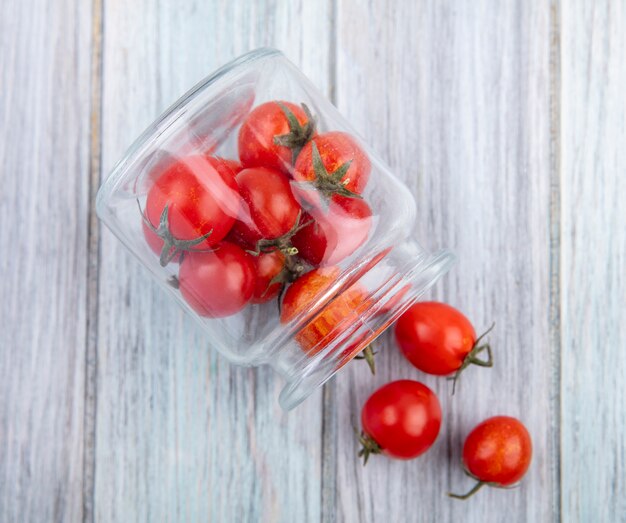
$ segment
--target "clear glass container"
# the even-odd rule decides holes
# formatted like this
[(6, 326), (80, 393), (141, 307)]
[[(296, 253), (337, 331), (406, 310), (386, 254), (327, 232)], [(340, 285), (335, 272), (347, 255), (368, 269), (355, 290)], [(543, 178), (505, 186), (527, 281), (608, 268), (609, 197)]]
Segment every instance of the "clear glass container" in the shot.
[(417, 205), (409, 190), (362, 140), (335, 108), (286, 57), (274, 49), (259, 49), (232, 61), (195, 86), (163, 114), (136, 140), (98, 191), (97, 214), (152, 274), (159, 284), (190, 314), (207, 334), (208, 342), (233, 363), (251, 366), (270, 364), (287, 382), (278, 399), (283, 409), (293, 408), (367, 346), (451, 266), (454, 256), (446, 251), (432, 255), (411, 238)]

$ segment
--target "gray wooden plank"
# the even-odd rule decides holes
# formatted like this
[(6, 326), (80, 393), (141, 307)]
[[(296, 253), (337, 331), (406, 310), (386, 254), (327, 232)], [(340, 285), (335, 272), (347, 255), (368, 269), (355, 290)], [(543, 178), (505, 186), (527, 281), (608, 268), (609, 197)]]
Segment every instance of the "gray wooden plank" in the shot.
[(87, 253), (89, 125), (91, 2), (67, 0), (52, 3), (38, 0), (16, 1), (0, 2), (0, 277), (0, 422), (0, 522), (80, 521), (82, 517), (83, 445), (87, 274)]
[[(429, 248), (450, 247), (458, 253), (459, 263), (430, 296), (452, 303), (466, 312), (480, 331), (496, 320), (496, 328), (491, 338), (497, 363), (493, 370), (469, 369), (453, 398), (447, 381), (425, 375), (407, 365), (387, 335), (383, 339), (377, 374), (373, 379), (365, 366), (353, 365), (337, 378), (336, 413), (338, 421), (337, 496), (337, 519), (341, 521), (547, 521), (554, 517), (553, 501), (558, 493), (553, 455), (552, 384), (549, 301), (550, 193), (550, 5), (546, 2), (397, 2), (391, 11), (382, 3), (339, 1), (337, 25), (337, 101), (340, 108), (409, 185), (420, 203), (415, 233)], [(401, 377), (421, 380), (438, 392), (445, 418), (437, 445), (418, 461), (400, 462), (374, 457), (365, 469), (356, 459), (357, 447), (351, 423), (358, 423), (361, 405), (376, 386)], [(499, 412), (520, 417), (527, 424), (535, 442), (534, 462), (521, 488), (510, 491), (486, 489), (467, 504), (446, 498), (447, 490), (464, 491), (472, 484), (461, 471), (460, 456), (463, 438), (476, 423)]]
[[(322, 408), (321, 393), (316, 394), (294, 412), (285, 415), (278, 406), (277, 396), (282, 384), (267, 369), (254, 370), (235, 368), (213, 352), (191, 321), (154, 286), (142, 268), (106, 230), (101, 239), (96, 450), (95, 520), (100, 521), (318, 521), (320, 517), (321, 434)], [(328, 5), (324, 2), (188, 2), (183, 5), (170, 3), (106, 1), (104, 6), (103, 169), (106, 173), (134, 138), (155, 116), (198, 80), (229, 59), (260, 45), (272, 45), (283, 49), (325, 92), (329, 89), (329, 44)]]
[(626, 445), (624, 418), (626, 399), (624, 380), (626, 373), (626, 275), (626, 148), (626, 97), (626, 3), (622, 1), (578, 2), (563, 2), (562, 11), (562, 301), (562, 473), (563, 516), (565, 521), (626, 521)]

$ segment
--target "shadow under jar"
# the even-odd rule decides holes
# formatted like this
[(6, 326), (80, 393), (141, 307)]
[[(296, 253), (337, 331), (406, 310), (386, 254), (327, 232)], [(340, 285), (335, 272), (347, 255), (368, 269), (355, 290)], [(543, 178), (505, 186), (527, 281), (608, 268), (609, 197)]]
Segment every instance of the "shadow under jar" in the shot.
[(261, 48), (232, 61), (194, 87), (162, 115), (136, 140), (99, 190), (96, 208), (101, 219), (207, 333), (211, 344), (233, 363), (251, 366), (268, 364), (287, 380), (279, 399), (282, 408), (292, 409), (368, 345), (392, 323), (452, 265), (454, 256), (446, 251), (431, 255), (410, 237), (416, 209), (414, 197), (303, 74), (277, 50)]

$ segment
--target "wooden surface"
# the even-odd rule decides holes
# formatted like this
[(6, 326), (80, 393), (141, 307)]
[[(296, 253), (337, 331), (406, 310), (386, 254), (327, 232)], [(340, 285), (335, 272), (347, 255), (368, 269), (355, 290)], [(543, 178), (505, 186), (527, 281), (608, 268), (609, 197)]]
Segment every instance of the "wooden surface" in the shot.
[[(626, 439), (624, 432), (626, 357), (626, 3), (622, 1), (524, 2), (407, 0), (394, 3), (338, 0), (289, 2), (66, 0), (10, 0), (0, 3), (0, 473), (0, 521), (282, 521), (289, 522), (346, 521), (626, 521)], [(227, 60), (262, 44), (281, 48), (339, 108), (414, 192), (420, 205), (416, 233), (429, 248), (451, 247), (460, 261), (430, 295), (463, 308), (479, 330), (497, 321), (491, 340), (497, 357), (494, 370), (469, 369), (453, 398), (448, 383), (407, 368), (388, 336), (381, 338), (376, 378), (357, 362), (293, 412), (283, 413), (275, 400), (282, 384), (270, 371), (235, 368), (207, 348), (206, 340), (94, 216), (93, 198), (98, 185), (137, 134), (186, 89)], [(402, 377), (422, 380), (438, 392), (446, 420), (435, 448), (419, 460), (403, 463), (374, 457), (365, 469), (357, 461), (353, 429), (362, 403), (379, 384)], [(458, 464), (463, 437), (476, 422), (497, 412), (521, 417), (531, 430), (536, 456), (523, 486), (512, 491), (484, 490), (467, 504), (447, 499), (444, 492), (470, 487)]]

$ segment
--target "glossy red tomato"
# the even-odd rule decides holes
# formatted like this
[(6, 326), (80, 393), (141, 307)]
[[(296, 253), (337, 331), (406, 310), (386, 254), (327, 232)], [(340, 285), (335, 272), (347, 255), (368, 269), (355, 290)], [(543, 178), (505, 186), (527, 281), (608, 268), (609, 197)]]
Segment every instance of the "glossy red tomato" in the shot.
[(366, 240), (371, 228), (372, 212), (368, 204), (362, 199), (350, 198), (336, 195), (331, 199), (327, 211), (316, 209), (312, 210), (312, 215), (307, 213), (303, 216), (302, 223), (310, 223), (297, 232), (292, 239), (292, 244), (299, 250), (299, 256), (312, 265), (335, 265), (354, 253)]
[(243, 169), (242, 165), (237, 160), (219, 157), (213, 157), (209, 156), (208, 159), (221, 173), (220, 169), (226, 169), (234, 176)]
[(275, 239), (286, 234), (295, 226), (301, 211), (301, 207), (293, 195), (289, 181), (286, 175), (276, 170), (264, 168), (247, 168), (237, 174), (236, 179), (243, 202), (239, 218), (233, 226), (233, 234), (253, 247), (259, 239)]
[(366, 153), (356, 141), (349, 134), (337, 131), (317, 135), (303, 147), (297, 159), (293, 175), (295, 182), (307, 182), (313, 185), (308, 190), (300, 185), (299, 195), (311, 203), (318, 205), (320, 193), (328, 200), (335, 194), (350, 197), (358, 197), (363, 191), (369, 179), (371, 168), (371, 163)]
[(504, 487), (509, 486), (519, 481), (526, 474), (532, 459), (532, 443), (531, 438), (525, 426), (516, 418), (505, 416), (495, 416), (484, 421), (475, 427), (466, 438), (463, 449), (463, 461), (467, 472), (479, 481), (471, 491), (464, 495), (451, 494), (451, 496), (460, 499), (465, 499), (472, 495), (485, 485)]
[(272, 101), (260, 105), (251, 112), (243, 123), (239, 133), (238, 144), (240, 159), (244, 167), (267, 167), (289, 172), (294, 158), (302, 146), (315, 134), (315, 127), (311, 117), (304, 109), (292, 103), (281, 101)]
[(252, 303), (264, 303), (269, 301), (277, 296), (282, 286), (282, 282), (271, 283), (274, 278), (278, 277), (285, 268), (285, 255), (279, 250), (266, 253), (254, 257), (256, 272), (256, 280), (255, 287), (252, 299)]
[[(298, 332), (296, 339), (303, 350), (311, 355), (317, 354), (354, 324), (361, 310), (367, 307), (368, 302), (365, 290), (356, 283), (336, 297), (327, 305)], [(300, 312), (309, 310), (312, 306), (336, 281), (340, 271), (337, 267), (327, 267), (320, 269), (316, 269), (305, 274), (288, 287), (283, 299), (280, 319), (282, 323), (287, 323), (297, 316)]]
[(371, 395), (362, 408), (361, 417), (363, 432), (361, 439), (363, 447), (359, 455), (364, 457), (365, 464), (370, 454), (382, 453), (388, 456), (399, 459), (412, 459), (426, 452), (434, 443), (439, 433), (442, 414), (438, 399), (432, 390), (423, 384), (413, 380), (400, 380), (386, 384)]
[[(417, 368), (430, 374), (445, 375), (460, 371), (470, 364), (485, 366), (492, 366), (491, 350), (488, 344), (479, 345), (473, 326), (461, 312), (447, 304), (438, 302), (418, 302), (412, 306), (400, 317), (395, 326), (395, 334), (396, 340), (405, 357)], [(478, 354), (487, 349), (488, 360), (476, 358)]]
[(162, 264), (179, 255), (181, 251), (207, 249), (221, 241), (231, 228), (239, 212), (241, 199), (232, 169), (216, 159), (197, 155), (178, 159), (170, 164), (155, 180), (148, 193), (144, 215), (144, 233), (147, 241), (153, 250), (161, 255)]
[(214, 251), (204, 252), (186, 252), (180, 265), (179, 278), (179, 288), (182, 295), (189, 305), (201, 316), (216, 318), (226, 317), (241, 311), (251, 299), (255, 288), (256, 276), (254, 262), (251, 256), (239, 247), (228, 242), (223, 242), (216, 246)]

